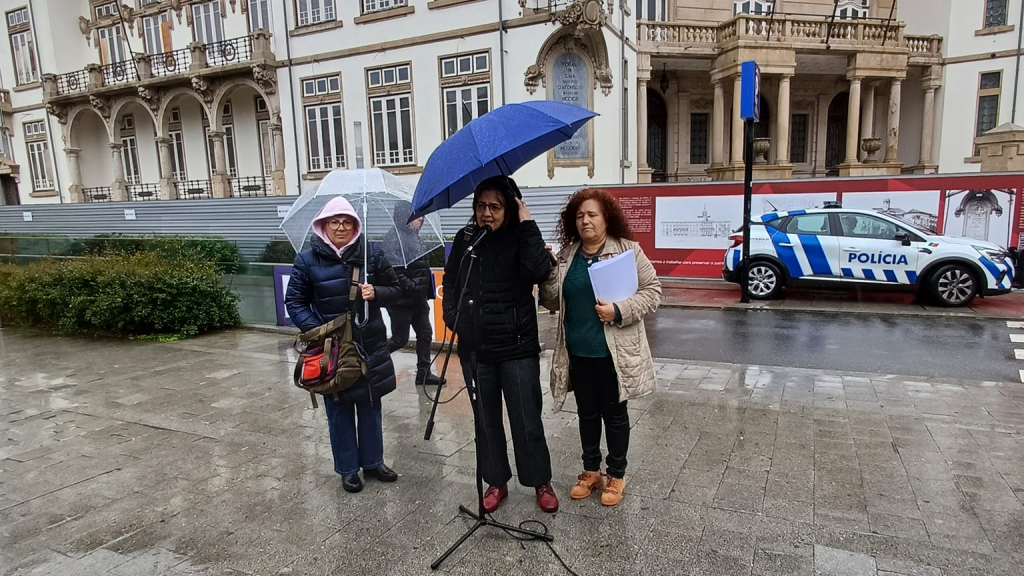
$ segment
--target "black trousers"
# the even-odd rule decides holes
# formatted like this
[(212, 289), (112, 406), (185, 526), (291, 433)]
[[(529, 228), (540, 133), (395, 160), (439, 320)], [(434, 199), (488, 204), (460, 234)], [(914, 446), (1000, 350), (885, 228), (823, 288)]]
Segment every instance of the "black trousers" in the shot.
[(582, 457), (585, 471), (595, 472), (600, 470), (602, 456), (600, 447), (603, 421), (605, 429), (608, 451), (606, 472), (610, 477), (623, 479), (626, 470), (630, 431), (627, 401), (619, 402), (619, 387), (612, 357), (594, 358), (570, 356), (569, 376), (577, 401), (580, 434), (583, 453)]
[[(487, 485), (498, 487), (505, 485), (512, 477), (507, 451), (507, 442), (502, 415), (502, 396), (504, 396), (511, 431), (515, 457), (520, 484), (527, 487), (538, 487), (551, 482), (552, 473), (549, 450), (547, 446), (541, 417), (542, 405), (542, 394), (540, 382), (540, 357), (536, 356), (497, 363), (476, 363), (477, 385), (481, 410), (476, 419), (477, 445), (482, 476)], [(467, 382), (472, 378), (474, 359), (470, 352), (461, 362)]]
[(410, 326), (415, 331), (416, 339), (417, 367), (417, 377), (429, 372), (430, 367), (432, 335), (429, 308), (425, 300), (420, 307), (415, 308), (403, 307), (393, 307), (388, 309), (391, 322), (392, 337), (389, 341), (389, 352), (393, 352), (404, 347), (408, 344), (410, 336)]

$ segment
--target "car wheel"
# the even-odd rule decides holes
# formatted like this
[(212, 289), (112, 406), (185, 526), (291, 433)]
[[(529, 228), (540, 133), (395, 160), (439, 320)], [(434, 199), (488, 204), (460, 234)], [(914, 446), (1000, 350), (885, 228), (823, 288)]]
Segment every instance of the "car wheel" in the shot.
[(931, 295), (936, 303), (942, 306), (951, 307), (965, 306), (971, 303), (977, 294), (978, 286), (976, 278), (966, 266), (958, 264), (951, 264), (940, 267), (932, 276), (930, 283)]
[(783, 287), (783, 278), (779, 268), (768, 262), (759, 261), (751, 264), (748, 275), (748, 287), (751, 298), (762, 300), (768, 300), (777, 297), (780, 293)]

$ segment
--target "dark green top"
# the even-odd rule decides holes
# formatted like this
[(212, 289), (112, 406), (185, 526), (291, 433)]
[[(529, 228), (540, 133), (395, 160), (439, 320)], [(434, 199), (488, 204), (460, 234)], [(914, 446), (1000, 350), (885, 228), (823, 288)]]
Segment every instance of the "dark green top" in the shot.
[(581, 250), (577, 250), (564, 279), (562, 288), (565, 305), (564, 325), (566, 346), (570, 355), (594, 358), (608, 357), (611, 355), (604, 335), (604, 326), (594, 308), (597, 304), (588, 270), (590, 265), (598, 261), (597, 255), (590, 259), (584, 257)]

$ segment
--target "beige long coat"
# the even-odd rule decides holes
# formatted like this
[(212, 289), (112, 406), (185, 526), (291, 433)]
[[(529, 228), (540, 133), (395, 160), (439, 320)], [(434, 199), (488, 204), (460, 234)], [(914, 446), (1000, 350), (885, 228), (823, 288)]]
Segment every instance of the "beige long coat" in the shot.
[[(631, 249), (635, 252), (639, 288), (637, 294), (623, 301), (616, 302), (622, 318), (622, 323), (604, 327), (605, 338), (613, 360), (618, 378), (620, 402), (641, 397), (654, 392), (656, 380), (653, 359), (645, 331), (644, 318), (655, 311), (660, 304), (662, 289), (652, 264), (644, 254), (637, 242), (608, 237), (599, 259), (603, 260), (611, 258)], [(557, 338), (551, 366), (550, 383), (556, 411), (561, 409), (572, 386), (569, 377), (569, 355), (565, 343), (564, 314), (560, 314), (558, 323)], [(578, 242), (561, 250), (557, 256), (557, 269), (540, 288), (540, 302), (550, 310), (564, 310), (562, 285), (569, 268), (580, 246)]]

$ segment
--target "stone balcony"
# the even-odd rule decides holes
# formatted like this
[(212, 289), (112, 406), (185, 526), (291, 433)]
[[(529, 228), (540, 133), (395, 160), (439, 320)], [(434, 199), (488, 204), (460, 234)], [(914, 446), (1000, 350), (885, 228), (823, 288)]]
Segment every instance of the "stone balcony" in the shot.
[(137, 95), (145, 99), (156, 89), (179, 85), (191, 86), (200, 92), (206, 79), (243, 74), (251, 75), (260, 84), (275, 82), (277, 62), (270, 45), (270, 34), (264, 30), (258, 30), (251, 35), (209, 44), (193, 43), (186, 48), (153, 55), (138, 54), (131, 60), (102, 65), (92, 64), (83, 69), (58, 75), (43, 74), (44, 101), (51, 106), (67, 105), (94, 97), (114, 97), (128, 94)]
[(685, 22), (660, 22), (642, 21), (638, 23), (638, 34), (641, 51), (656, 56), (678, 56), (713, 57), (739, 46), (788, 48), (801, 53), (824, 53), (842, 55), (857, 54), (865, 51), (909, 54), (911, 64), (923, 65), (941, 61), (941, 36), (905, 36), (903, 23), (864, 19), (846, 20), (778, 13), (773, 17), (742, 14), (721, 24)]

